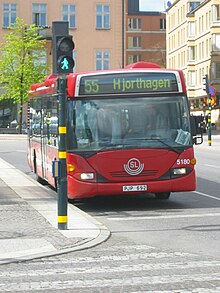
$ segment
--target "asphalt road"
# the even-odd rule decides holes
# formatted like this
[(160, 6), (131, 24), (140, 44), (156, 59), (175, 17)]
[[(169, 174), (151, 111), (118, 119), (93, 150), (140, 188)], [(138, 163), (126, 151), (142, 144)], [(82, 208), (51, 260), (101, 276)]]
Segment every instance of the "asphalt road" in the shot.
[[(160, 201), (151, 196), (123, 196), (112, 198), (96, 198), (75, 203), (78, 207), (96, 218), (111, 230), (111, 238), (106, 242), (96, 247), (76, 253), (67, 254), (49, 258), (41, 259), (21, 264), (12, 264), (0, 270), (0, 292), (29, 292), (78, 292), (82, 293), (101, 292), (121, 292), (126, 293), (130, 292), (161, 293), (175, 292), (182, 293), (220, 293), (220, 255), (219, 251), (220, 235), (220, 190), (219, 173), (220, 137), (213, 138), (213, 146), (208, 148), (206, 138), (203, 145), (194, 147), (197, 159), (197, 188), (196, 192), (178, 193), (173, 193), (168, 201)], [(0, 157), (31, 176), (26, 159), (26, 140), (17, 138), (14, 140), (0, 137)]]

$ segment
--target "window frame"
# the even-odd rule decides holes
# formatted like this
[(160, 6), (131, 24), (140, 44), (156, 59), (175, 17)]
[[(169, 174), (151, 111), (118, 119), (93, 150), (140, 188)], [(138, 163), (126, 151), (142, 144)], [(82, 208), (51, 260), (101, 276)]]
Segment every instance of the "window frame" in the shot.
[[(2, 6), (2, 26), (3, 28), (7, 28), (11, 26), (11, 25), (15, 23), (17, 15), (17, 4), (15, 3), (3, 3)], [(8, 24), (5, 23), (6, 19), (7, 17), (8, 23)], [(13, 7), (12, 7), (13, 5), (15, 9), (13, 11)], [(15, 14), (14, 18), (13, 15), (13, 14)], [(8, 10), (7, 8), (8, 6)]]
[[(71, 29), (75, 29), (76, 27), (76, 5), (74, 4), (62, 4), (62, 20), (64, 21), (68, 21), (69, 23), (69, 28)], [(64, 7), (67, 7), (67, 10), (65, 11), (64, 12)]]
[(32, 23), (36, 25), (37, 26), (46, 26), (47, 24), (47, 4), (42, 3), (44, 4), (33, 3), (32, 6)]
[[(97, 50), (95, 54), (95, 66), (96, 70), (106, 70), (110, 68), (110, 51), (108, 50)], [(101, 54), (100, 57), (96, 55)], [(106, 53), (106, 57), (105, 55)]]
[[(110, 29), (110, 5), (101, 4), (97, 4), (96, 7), (96, 29), (106, 30)], [(104, 10), (107, 9), (107, 11)]]

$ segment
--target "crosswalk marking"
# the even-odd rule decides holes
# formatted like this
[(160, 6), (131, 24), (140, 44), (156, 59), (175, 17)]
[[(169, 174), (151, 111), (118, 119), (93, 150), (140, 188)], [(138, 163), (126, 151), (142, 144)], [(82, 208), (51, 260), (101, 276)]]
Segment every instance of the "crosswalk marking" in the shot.
[(185, 252), (175, 251), (162, 251), (155, 247), (144, 245), (109, 245), (98, 246), (91, 250), (74, 253), (35, 260), (21, 264), (10, 264), (0, 268), (0, 292), (54, 292), (58, 291), (75, 293), (84, 292), (95, 292), (146, 293), (220, 293), (220, 260), (207, 258), (201, 259), (198, 255)]
[(183, 218), (187, 218), (210, 217), (220, 217), (220, 213), (205, 213), (203, 214), (185, 214), (167, 215), (149, 216), (135, 216), (117, 217), (108, 217), (107, 219), (110, 221), (126, 221), (143, 220), (149, 220), (154, 219), (152, 220), (159, 219), (173, 219), (178, 218), (176, 219)]
[(207, 268), (211, 267), (220, 268), (220, 261), (214, 261), (210, 262), (206, 261), (193, 261), (189, 262), (180, 262), (176, 263), (170, 262), (163, 263), (137, 264), (131, 266), (130, 264), (117, 264), (116, 266), (112, 265), (109, 267), (103, 267), (98, 264), (94, 267), (95, 266), (85, 267), (80, 267), (82, 266), (76, 267), (66, 268), (65, 270), (57, 268), (55, 269), (53, 268), (41, 270), (28, 270), (28, 272), (23, 272), (19, 271), (13, 272), (1, 272), (0, 277), (7, 277), (16, 278), (26, 276), (45, 276), (61, 274), (69, 275), (76, 274), (92, 273), (96, 274), (103, 273), (128, 272), (136, 272), (140, 271), (142, 272), (164, 270), (179, 269), (183, 270), (203, 268)]
[(191, 281), (198, 282), (209, 282), (214, 280), (219, 282), (220, 278), (220, 273), (215, 273), (211, 275), (201, 274), (197, 274), (192, 276), (186, 275), (166, 275), (146, 276), (127, 278), (122, 280), (120, 277), (116, 278), (107, 279), (96, 277), (96, 278), (80, 280), (76, 279), (75, 280), (57, 281), (52, 281), (28, 282), (24, 282), (20, 284), (11, 282), (7, 284), (0, 284), (0, 292), (6, 289), (14, 290), (14, 292), (18, 292), (34, 290), (59, 290), (63, 288), (70, 288), (74, 289), (78, 288), (112, 288), (120, 286), (123, 284), (123, 286), (142, 285), (146, 285), (173, 284), (183, 283)]

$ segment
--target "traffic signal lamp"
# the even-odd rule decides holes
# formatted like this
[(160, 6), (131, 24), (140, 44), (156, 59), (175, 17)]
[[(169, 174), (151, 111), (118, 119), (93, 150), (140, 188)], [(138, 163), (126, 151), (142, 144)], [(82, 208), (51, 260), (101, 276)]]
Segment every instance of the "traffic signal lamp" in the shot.
[(73, 50), (75, 46), (73, 40), (72, 41), (72, 36), (68, 35), (66, 36), (56, 36), (56, 49), (57, 69), (57, 73), (63, 73), (65, 74), (72, 73), (75, 63), (73, 57)]
[(203, 78), (203, 90), (205, 90), (208, 95), (209, 93), (209, 83), (208, 74), (206, 74)]

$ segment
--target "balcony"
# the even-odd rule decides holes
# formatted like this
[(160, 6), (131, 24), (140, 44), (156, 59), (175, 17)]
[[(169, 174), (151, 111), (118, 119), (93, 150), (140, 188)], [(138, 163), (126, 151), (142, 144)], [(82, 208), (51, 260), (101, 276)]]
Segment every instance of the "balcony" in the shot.
[(41, 35), (42, 39), (51, 40), (52, 40), (52, 28), (48, 26), (42, 26), (44, 27), (39, 27), (39, 30), (38, 33), (40, 37)]

